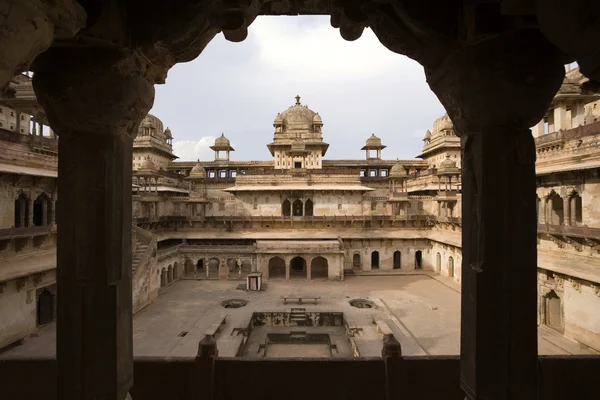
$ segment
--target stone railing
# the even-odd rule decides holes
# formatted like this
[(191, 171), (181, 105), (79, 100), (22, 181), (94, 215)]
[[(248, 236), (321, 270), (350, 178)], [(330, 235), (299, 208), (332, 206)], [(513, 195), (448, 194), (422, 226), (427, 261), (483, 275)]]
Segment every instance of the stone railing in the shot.
[[(198, 354), (187, 357), (133, 357), (133, 387), (129, 390), (132, 400), (160, 400), (169, 399), (192, 400), (200, 399), (217, 400), (265, 398), (265, 386), (255, 384), (269, 376), (268, 392), (286, 399), (407, 399), (430, 400), (465, 400), (465, 395), (460, 386), (460, 356), (402, 356), (399, 351), (383, 358), (305, 358), (251, 359), (218, 357), (215, 341), (203, 339), (198, 346)], [(600, 367), (600, 356), (538, 356), (538, 396), (539, 400), (598, 399), (597, 375)], [(0, 360), (3, 399), (57, 399), (57, 358), (30, 357)], [(290, 376), (311, 376), (310, 384), (294, 386), (290, 393)], [(435, 385), (430, 381), (435, 376)]]
[(15, 228), (15, 227), (4, 229), (0, 229), (0, 240), (6, 239), (10, 239), (24, 237), (31, 237), (52, 234), (57, 232), (57, 225), (46, 225), (44, 226), (39, 226), (21, 227)]
[(592, 228), (584, 225), (580, 227), (572, 226), (559, 225), (543, 224), (538, 224), (538, 233), (543, 233), (553, 235), (559, 235), (569, 237), (587, 238), (594, 239), (600, 239), (600, 228)]

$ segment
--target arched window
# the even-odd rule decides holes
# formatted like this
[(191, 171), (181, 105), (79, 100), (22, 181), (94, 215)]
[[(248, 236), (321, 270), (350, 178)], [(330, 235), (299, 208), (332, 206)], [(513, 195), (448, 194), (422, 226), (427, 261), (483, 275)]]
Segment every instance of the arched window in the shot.
[(353, 256), (353, 268), (356, 269), (360, 269), (361, 267), (361, 258), (360, 254), (356, 253)]
[(305, 203), (305, 211), (304, 215), (307, 216), (313, 216), (313, 203), (311, 199), (307, 199)]
[(303, 205), (302, 200), (298, 199), (296, 199), (293, 203), (292, 208), (293, 216), (302, 216), (303, 214)]
[(400, 269), (401, 267), (401, 252), (399, 251), (395, 251), (393, 255), (393, 269)]
[(377, 251), (373, 251), (371, 255), (371, 268), (374, 269), (378, 269), (379, 267), (379, 252)]
[(549, 217), (547, 220), (550, 224), (555, 225), (563, 225), (564, 221), (563, 199), (557, 193), (553, 191), (551, 195), (548, 197), (549, 213)]
[(285, 216), (290, 216), (291, 214), (291, 205), (289, 200), (287, 198), (282, 204), (282, 215)]
[(582, 223), (582, 199), (580, 195), (575, 191), (570, 198), (570, 223), (575, 226)]

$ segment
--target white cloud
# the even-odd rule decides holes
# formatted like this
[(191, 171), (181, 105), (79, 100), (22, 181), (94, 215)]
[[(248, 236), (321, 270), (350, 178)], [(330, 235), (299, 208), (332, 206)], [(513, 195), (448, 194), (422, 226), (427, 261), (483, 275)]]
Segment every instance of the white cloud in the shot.
[[(370, 29), (366, 29), (359, 40), (351, 42), (344, 40), (340, 35), (339, 30), (333, 28), (326, 23), (313, 24), (310, 28), (298, 29), (298, 20), (287, 18), (259, 18), (250, 26), (249, 33), (256, 40), (261, 60), (268, 68), (285, 73), (292, 79), (310, 79), (341, 80), (362, 75), (373, 76), (380, 73), (394, 71), (399, 74), (423, 70), (420, 66), (406, 57), (391, 52), (382, 45)], [(289, 76), (291, 71), (294, 76)]]
[(178, 140), (173, 143), (173, 153), (179, 157), (179, 161), (193, 161), (197, 160), (206, 161), (210, 161), (214, 159), (214, 152), (208, 147), (213, 145), (216, 137), (210, 136), (206, 136), (197, 141), (189, 140)]

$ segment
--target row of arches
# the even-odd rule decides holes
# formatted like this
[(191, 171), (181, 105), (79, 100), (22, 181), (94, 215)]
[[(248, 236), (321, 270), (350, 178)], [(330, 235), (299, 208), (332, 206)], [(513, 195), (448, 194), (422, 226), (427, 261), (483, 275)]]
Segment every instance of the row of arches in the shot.
[(159, 271), (160, 275), (160, 287), (165, 287), (170, 285), (176, 280), (177, 280), (182, 278), (180, 266), (178, 262), (176, 262), (173, 264), (163, 268)]
[(245, 258), (241, 259), (231, 258), (227, 258), (224, 263), (227, 268), (221, 268), (221, 260), (216, 257), (211, 257), (213, 258), (198, 259), (195, 263), (189, 259), (185, 261), (185, 272), (186, 276), (200, 276), (205, 277), (208, 279), (234, 279), (243, 277), (252, 271), (252, 260)]
[(270, 259), (268, 265), (268, 273), (269, 279), (297, 279), (322, 279), (320, 278), (327, 279), (329, 275), (329, 264), (327, 259), (321, 256), (314, 257), (310, 262), (310, 271), (306, 259), (300, 256), (295, 257), (291, 259), (288, 266), (283, 258), (276, 256)]
[[(380, 255), (379, 251), (372, 251), (371, 254), (371, 269), (380, 269)], [(402, 255), (401, 251), (397, 250), (393, 253), (393, 269), (401, 269), (402, 263)], [(422, 269), (422, 250), (415, 251), (415, 258), (414, 263), (415, 269)], [(354, 269), (361, 269), (361, 257), (360, 253), (354, 253), (352, 263)]]
[(55, 220), (55, 204), (51, 198), (46, 193), (42, 193), (33, 201), (22, 191), (15, 201), (14, 206), (14, 227), (43, 226), (53, 224)]
[(292, 202), (291, 203), (289, 199), (285, 199), (282, 203), (281, 209), (283, 216), (292, 216), (296, 217), (307, 216), (313, 216), (314, 205), (312, 200), (308, 199), (304, 201), (300, 199), (297, 199)]
[(555, 225), (576, 225), (582, 223), (582, 199), (578, 192), (573, 191), (569, 196), (564, 199), (559, 194), (552, 190), (550, 194), (543, 201), (537, 196), (537, 207), (538, 223), (545, 223)]

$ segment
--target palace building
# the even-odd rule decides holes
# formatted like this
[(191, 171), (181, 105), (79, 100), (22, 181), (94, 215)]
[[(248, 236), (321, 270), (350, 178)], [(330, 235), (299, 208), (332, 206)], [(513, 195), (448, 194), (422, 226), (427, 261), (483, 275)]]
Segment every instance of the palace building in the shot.
[[(133, 312), (137, 312), (153, 302), (166, 287), (179, 280), (243, 280), (249, 273), (260, 272), (264, 281), (342, 281), (347, 275), (433, 274), (460, 285), (462, 268), (461, 231), (461, 142), (447, 113), (442, 116), (424, 134), (422, 151), (414, 159), (398, 160), (393, 157), (394, 149), (385, 147), (385, 134), (365, 133), (365, 159), (343, 160), (328, 159), (326, 117), (302, 104), (299, 95), (291, 106), (275, 115), (272, 140), (266, 144), (273, 158), (266, 160), (236, 160), (230, 139), (222, 134), (213, 142), (214, 160), (178, 160), (172, 149), (174, 134), (153, 114), (145, 117), (133, 142), (132, 243)], [(538, 252), (538, 323), (600, 352), (600, 162), (600, 124), (596, 107), (598, 96), (583, 91), (584, 77), (576, 69), (568, 73), (545, 118), (533, 128), (537, 156)], [(24, 75), (14, 78), (0, 106), (0, 291), (0, 348), (20, 342), (56, 318), (56, 204), (59, 200), (57, 158), (58, 142), (32, 92), (30, 79)]]

